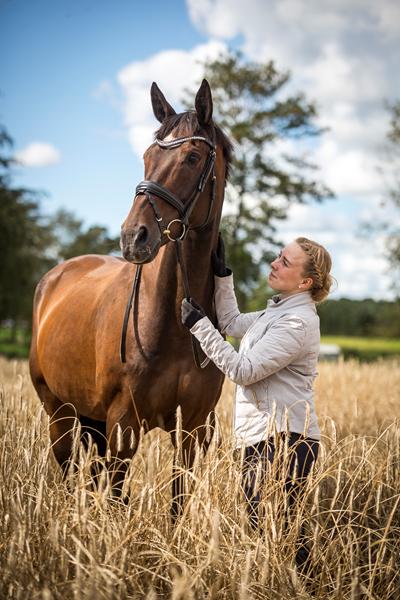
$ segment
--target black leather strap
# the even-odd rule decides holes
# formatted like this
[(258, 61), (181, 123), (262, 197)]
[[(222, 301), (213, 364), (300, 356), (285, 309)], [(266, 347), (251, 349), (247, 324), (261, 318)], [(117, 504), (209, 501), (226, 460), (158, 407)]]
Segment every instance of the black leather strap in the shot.
[(125, 311), (122, 329), (121, 333), (120, 350), (120, 359), (122, 363), (126, 363), (126, 340), (129, 317), (133, 302), (136, 296), (139, 286), (142, 268), (142, 265), (138, 264), (140, 265), (136, 265), (136, 269), (135, 276), (131, 291)]
[[(190, 301), (190, 293), (189, 282), (186, 268), (183, 257), (181, 245), (182, 243), (179, 239), (176, 243), (177, 260), (181, 270), (185, 294), (185, 297)], [(190, 335), (193, 355), (195, 363), (198, 368), (205, 368), (211, 360), (203, 354), (206, 358), (201, 359), (200, 353), (202, 353), (198, 340), (191, 334)]]
[(189, 217), (196, 203), (199, 196), (203, 191), (212, 172), (212, 187), (211, 198), (205, 222), (199, 226), (192, 229), (202, 229), (208, 224), (215, 198), (215, 180), (214, 169), (216, 157), (215, 142), (211, 141), (207, 138), (195, 135), (195, 136), (184, 137), (173, 139), (167, 141), (156, 139), (155, 143), (161, 147), (167, 149), (172, 149), (178, 147), (185, 142), (196, 140), (203, 141), (211, 148), (198, 182), (191, 195), (184, 203), (172, 192), (159, 183), (149, 180), (144, 180), (137, 185), (135, 197), (141, 194), (146, 194), (149, 199), (151, 194), (167, 202), (175, 208), (176, 208), (183, 223), (189, 226)]
[(181, 217), (184, 217), (185, 213), (185, 205), (171, 192), (165, 188), (161, 185), (155, 182), (147, 180), (144, 180), (138, 184), (136, 188), (136, 196), (140, 194), (144, 194), (148, 193), (153, 194), (169, 203), (177, 209)]

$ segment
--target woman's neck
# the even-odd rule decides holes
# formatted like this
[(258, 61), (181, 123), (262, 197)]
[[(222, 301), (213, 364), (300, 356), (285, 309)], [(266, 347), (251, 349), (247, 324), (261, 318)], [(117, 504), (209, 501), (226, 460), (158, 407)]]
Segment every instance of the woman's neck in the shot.
[(292, 291), (286, 291), (282, 292), (278, 291), (278, 295), (279, 294), (281, 298), (284, 298), (298, 294), (309, 292), (309, 290), (294, 290)]

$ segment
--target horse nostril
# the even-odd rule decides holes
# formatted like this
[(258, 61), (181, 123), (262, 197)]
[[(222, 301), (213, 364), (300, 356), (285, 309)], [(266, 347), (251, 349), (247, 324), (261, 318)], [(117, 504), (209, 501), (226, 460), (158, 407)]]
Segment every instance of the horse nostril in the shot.
[(148, 238), (148, 231), (146, 227), (144, 226), (140, 226), (138, 231), (135, 237), (134, 242), (135, 245), (144, 245), (146, 242)]

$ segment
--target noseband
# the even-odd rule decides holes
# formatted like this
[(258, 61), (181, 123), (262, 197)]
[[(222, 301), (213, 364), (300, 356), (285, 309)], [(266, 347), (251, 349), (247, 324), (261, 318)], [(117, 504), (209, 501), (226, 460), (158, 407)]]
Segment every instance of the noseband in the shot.
[[(215, 167), (216, 153), (215, 132), (213, 131), (213, 142), (205, 137), (196, 135), (178, 138), (167, 141), (156, 139), (154, 143), (164, 149), (174, 149), (189, 141), (201, 141), (207, 144), (210, 150), (200, 177), (190, 197), (186, 202), (182, 202), (177, 196), (159, 183), (149, 180), (144, 180), (137, 185), (135, 198), (143, 193), (153, 210), (161, 235), (166, 235), (169, 241), (176, 242), (177, 259), (181, 269), (186, 298), (190, 298), (190, 292), (187, 272), (183, 258), (181, 244), (185, 238), (189, 229), (198, 230), (204, 229), (209, 223), (215, 199), (215, 189), (216, 185)], [(135, 303), (135, 299), (139, 288), (142, 265), (138, 263), (130, 296), (126, 307), (121, 335), (120, 356), (122, 364), (126, 362), (126, 336), (130, 310)], [(203, 191), (211, 175), (212, 184), (210, 201), (206, 218), (201, 225), (194, 227), (189, 225), (189, 218), (200, 195)], [(163, 224), (163, 220), (158, 211), (154, 196), (165, 201), (178, 211), (179, 218), (171, 220), (165, 228)], [(210, 362), (207, 357), (201, 361), (199, 353), (200, 351), (196, 344), (197, 340), (191, 335), (192, 348), (196, 367), (203, 368)], [(176, 237), (172, 237), (171, 226), (175, 223), (180, 223), (182, 227), (181, 233)]]
[[(161, 233), (167, 236), (170, 241), (184, 240), (189, 228), (189, 218), (192, 211), (196, 204), (198, 198), (203, 191), (211, 173), (212, 175), (212, 182), (211, 199), (206, 218), (203, 224), (192, 229), (201, 229), (207, 226), (211, 215), (215, 197), (215, 171), (216, 149), (215, 141), (211, 141), (208, 138), (196, 135), (178, 138), (167, 141), (156, 139), (154, 143), (164, 149), (174, 149), (180, 147), (183, 143), (191, 141), (201, 141), (205, 143), (209, 146), (210, 150), (202, 172), (190, 198), (184, 203), (174, 194), (169, 190), (160, 184), (150, 180), (145, 180), (139, 183), (136, 188), (136, 196), (144, 194), (152, 208)], [(167, 202), (177, 210), (180, 218), (174, 219), (164, 228), (153, 195)], [(180, 223), (182, 226), (182, 233), (176, 238), (172, 237), (170, 228), (173, 223)]]

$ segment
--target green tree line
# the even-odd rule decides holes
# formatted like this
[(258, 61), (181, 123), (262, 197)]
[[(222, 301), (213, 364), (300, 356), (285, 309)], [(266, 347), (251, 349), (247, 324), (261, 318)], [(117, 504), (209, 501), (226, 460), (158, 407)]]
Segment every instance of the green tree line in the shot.
[(44, 273), (61, 261), (77, 255), (90, 253), (107, 254), (119, 250), (119, 238), (110, 237), (106, 228), (96, 225), (85, 227), (82, 221), (69, 212), (62, 209), (51, 216), (44, 215), (40, 206), (41, 194), (25, 188), (16, 187), (12, 181), (12, 169), (14, 162), (10, 155), (13, 143), (12, 139), (4, 127), (0, 127), (0, 309), (0, 322), (3, 328), (3, 338), (5, 329), (11, 342), (16, 342), (18, 334), (27, 337), (30, 332), (33, 295), (36, 284)]
[(400, 301), (378, 301), (371, 299), (355, 300), (343, 298), (336, 300), (329, 300), (317, 306), (318, 313), (320, 317), (321, 329), (321, 335), (343, 335), (348, 336), (371, 337), (400, 338)]
[[(316, 306), (320, 319), (321, 335), (365, 337), (400, 338), (400, 298), (394, 301), (366, 299), (358, 300), (343, 298), (339, 299), (329, 299)], [(266, 276), (261, 278), (259, 285), (253, 291), (247, 301), (248, 309), (254, 311), (263, 309), (266, 304), (266, 300), (272, 297), (273, 293), (267, 286)]]

